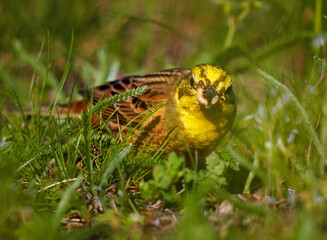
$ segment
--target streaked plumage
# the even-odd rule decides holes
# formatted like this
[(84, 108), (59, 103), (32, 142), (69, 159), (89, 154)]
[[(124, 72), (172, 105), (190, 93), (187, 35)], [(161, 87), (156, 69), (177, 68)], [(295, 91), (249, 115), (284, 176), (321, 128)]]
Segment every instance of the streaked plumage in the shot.
[[(185, 154), (187, 150), (186, 144), (192, 150), (197, 149), (201, 155), (206, 155), (212, 151), (219, 141), (230, 130), (236, 114), (236, 108), (235, 97), (233, 92), (231, 79), (227, 72), (216, 66), (208, 64), (201, 64), (192, 69), (171, 69), (157, 72), (141, 76), (130, 76), (109, 82), (93, 89), (93, 102), (94, 104), (104, 98), (111, 97), (117, 94), (143, 85), (147, 85), (147, 91), (142, 95), (110, 106), (102, 112), (102, 117), (105, 121), (110, 117), (111, 121), (109, 121), (108, 126), (114, 133), (118, 131), (118, 126), (124, 126), (131, 121), (130, 125), (134, 127), (144, 119), (148, 114), (139, 115), (147, 110), (150, 115), (141, 125), (142, 130), (137, 135), (133, 141), (140, 146), (145, 143), (158, 149), (168, 136), (169, 140), (167, 151), (175, 151), (181, 154)], [(72, 113), (80, 113), (83, 108), (81, 101), (74, 101), (71, 106)], [(118, 118), (119, 125), (117, 123)]]

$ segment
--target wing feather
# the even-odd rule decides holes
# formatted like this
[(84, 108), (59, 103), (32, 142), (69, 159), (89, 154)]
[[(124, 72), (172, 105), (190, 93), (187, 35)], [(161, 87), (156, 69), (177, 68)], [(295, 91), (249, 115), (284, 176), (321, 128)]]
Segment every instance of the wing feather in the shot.
[[(134, 120), (131, 125), (134, 126), (142, 120), (138, 118), (139, 114), (145, 111), (154, 109), (167, 102), (172, 96), (175, 83), (180, 79), (192, 71), (189, 69), (171, 69), (157, 72), (142, 76), (135, 75), (129, 76), (106, 83), (93, 89), (93, 103), (96, 103), (102, 99), (114, 96), (115, 95), (135, 88), (140, 86), (147, 85), (147, 90), (143, 95), (117, 103), (112, 106), (108, 106), (102, 113), (102, 119), (107, 120), (110, 116), (113, 121), (119, 121), (119, 125), (126, 125), (128, 121)], [(91, 91), (89, 91), (87, 96), (91, 97)]]

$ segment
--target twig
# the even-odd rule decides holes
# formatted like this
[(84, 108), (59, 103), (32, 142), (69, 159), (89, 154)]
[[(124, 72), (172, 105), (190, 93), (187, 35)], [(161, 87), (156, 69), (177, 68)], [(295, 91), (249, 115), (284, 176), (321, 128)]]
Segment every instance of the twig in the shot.
[(70, 182), (78, 180), (78, 178), (75, 178), (71, 179), (65, 180), (55, 183), (54, 183), (48, 186), (43, 188), (42, 190), (38, 190), (38, 192), (40, 192), (51, 188), (61, 184), (64, 183)]
[(177, 195), (181, 195), (184, 191), (185, 193), (185, 188), (181, 189), (177, 194)]

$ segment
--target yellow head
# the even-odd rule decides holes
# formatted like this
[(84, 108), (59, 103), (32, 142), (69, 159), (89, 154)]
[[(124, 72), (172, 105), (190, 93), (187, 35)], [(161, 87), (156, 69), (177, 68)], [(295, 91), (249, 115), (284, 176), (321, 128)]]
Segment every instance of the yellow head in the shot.
[(177, 93), (174, 99), (178, 101), (180, 106), (190, 106), (190, 104), (204, 107), (208, 109), (220, 102), (222, 103), (230, 100), (234, 101), (234, 95), (231, 89), (232, 82), (230, 77), (227, 72), (220, 68), (220, 67), (209, 64), (200, 64), (192, 69), (191, 73), (181, 80), (179, 84), (177, 84)]

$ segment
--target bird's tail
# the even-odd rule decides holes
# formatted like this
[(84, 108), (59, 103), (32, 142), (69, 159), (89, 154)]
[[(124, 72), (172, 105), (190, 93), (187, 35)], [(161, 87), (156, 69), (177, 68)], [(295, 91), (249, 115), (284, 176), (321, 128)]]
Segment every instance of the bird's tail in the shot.
[(61, 104), (55, 107), (53, 114), (60, 117), (61, 118), (73, 118), (77, 117), (77, 118), (81, 116), (81, 114), (85, 108), (85, 104), (84, 104), (83, 100), (78, 100), (74, 101), (70, 102), (72, 103), (65, 104)]

